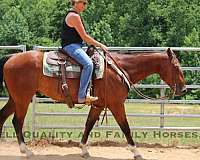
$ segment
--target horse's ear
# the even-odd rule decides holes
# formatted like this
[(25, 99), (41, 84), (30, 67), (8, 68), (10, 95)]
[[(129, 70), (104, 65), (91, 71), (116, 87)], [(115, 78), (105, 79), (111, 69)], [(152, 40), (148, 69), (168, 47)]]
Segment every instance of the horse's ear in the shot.
[(166, 51), (166, 52), (168, 55), (171, 60), (173, 57), (173, 50), (172, 52), (171, 48), (168, 48)]

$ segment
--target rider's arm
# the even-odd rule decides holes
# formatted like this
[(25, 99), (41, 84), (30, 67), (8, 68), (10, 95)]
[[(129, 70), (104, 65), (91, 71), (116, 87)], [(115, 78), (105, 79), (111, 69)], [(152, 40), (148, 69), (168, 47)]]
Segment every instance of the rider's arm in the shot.
[(74, 27), (77, 31), (83, 40), (84, 41), (88, 44), (93, 45), (97, 47), (99, 47), (103, 49), (105, 51), (107, 51), (107, 47), (101, 43), (92, 38), (91, 36), (87, 34), (81, 20), (80, 16), (76, 14), (72, 13), (69, 17), (68, 15), (65, 20), (67, 24), (71, 27)]

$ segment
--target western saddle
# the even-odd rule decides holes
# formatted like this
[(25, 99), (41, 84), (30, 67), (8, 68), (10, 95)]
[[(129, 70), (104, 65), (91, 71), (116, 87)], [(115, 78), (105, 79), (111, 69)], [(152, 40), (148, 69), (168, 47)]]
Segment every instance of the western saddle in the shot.
[[(69, 90), (69, 88), (66, 81), (66, 62), (70, 62), (71, 64), (75, 64), (81, 66), (78, 62), (71, 57), (61, 48), (59, 48), (57, 53), (55, 54), (49, 54), (47, 58), (47, 63), (50, 64), (55, 65), (59, 65), (61, 75), (60, 75), (62, 83), (61, 87), (64, 95), (66, 97), (65, 102), (68, 106), (69, 108), (73, 108), (74, 106), (74, 104), (71, 97)], [(89, 46), (86, 51), (89, 57), (92, 57), (94, 53), (95, 49), (95, 47), (93, 46)], [(93, 61), (95, 61), (94, 59)]]

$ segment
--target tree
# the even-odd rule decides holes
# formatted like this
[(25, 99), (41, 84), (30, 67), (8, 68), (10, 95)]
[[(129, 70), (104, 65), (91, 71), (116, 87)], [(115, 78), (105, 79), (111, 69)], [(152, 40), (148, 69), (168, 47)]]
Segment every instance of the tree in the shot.
[[(147, 0), (91, 0), (85, 12), (81, 14), (85, 25), (86, 31), (96, 39), (110, 46), (167, 46), (172, 47), (176, 46), (181, 47), (181, 46), (198, 47), (200, 46), (200, 9), (199, 0)], [(27, 49), (32, 49), (33, 45), (58, 46), (60, 45), (60, 37), (63, 20), (69, 8), (71, 7), (68, 1), (56, 0), (1, 0), (0, 7), (0, 45), (24, 44), (28, 45)], [(177, 53), (178, 57), (181, 61), (182, 66), (200, 66), (199, 52), (192, 52), (190, 53)], [(187, 73), (186, 78), (188, 83), (199, 83), (199, 74), (194, 74), (194, 75)], [(142, 82), (153, 83), (158, 81), (158, 77), (153, 76)]]
[(2, 18), (0, 26), (0, 44), (3, 45), (11, 45), (24, 44), (28, 44), (32, 36), (32, 34), (33, 33), (29, 32), (29, 27), (27, 22), (24, 16), (21, 14), (19, 9), (15, 7), (11, 7), (4, 15)]

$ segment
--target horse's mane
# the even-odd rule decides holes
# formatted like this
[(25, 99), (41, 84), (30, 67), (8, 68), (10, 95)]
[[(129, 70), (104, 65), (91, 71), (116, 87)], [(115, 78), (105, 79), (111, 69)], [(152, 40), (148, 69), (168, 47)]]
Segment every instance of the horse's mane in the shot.
[(148, 54), (146, 55), (157, 53), (165, 53), (161, 51), (117, 51), (119, 52), (115, 51), (117, 52), (110, 52), (113, 54), (126, 55), (145, 55)]
[(136, 57), (134, 58), (141, 56), (145, 56), (145, 57), (154, 55), (155, 54), (162, 54), (165, 52), (157, 51), (133, 51), (129, 52), (111, 52), (111, 54), (115, 57), (122, 58), (126, 58), (133, 57), (131, 58)]
[[(116, 57), (124, 59), (124, 58), (127, 59), (131, 57), (134, 58), (138, 59), (136, 58), (140, 57), (152, 57), (154, 54), (155, 56), (159, 54), (161, 55), (165, 55), (163, 54), (167, 52), (165, 51), (127, 51), (125, 52), (111, 52), (114, 57)], [(176, 66), (180, 68), (180, 64), (179, 61), (174, 53), (175, 52), (172, 52), (171, 63)]]

